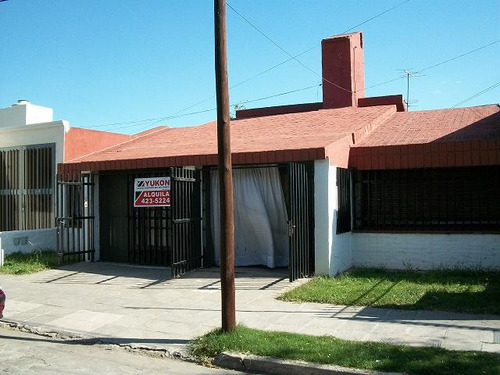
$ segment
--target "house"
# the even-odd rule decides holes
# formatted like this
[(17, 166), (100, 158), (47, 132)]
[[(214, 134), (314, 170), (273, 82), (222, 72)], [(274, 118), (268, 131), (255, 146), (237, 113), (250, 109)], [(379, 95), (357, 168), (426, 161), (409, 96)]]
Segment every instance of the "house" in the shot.
[[(264, 265), (270, 267), (288, 266), (291, 279), (317, 274), (334, 275), (352, 267), (372, 267), (429, 269), (443, 267), (471, 267), (500, 268), (500, 109), (498, 105), (413, 112), (407, 112), (401, 95), (364, 98), (363, 38), (360, 32), (331, 37), (322, 41), (323, 102), (236, 111), (231, 126), (235, 213), (235, 265)], [(83, 247), (70, 245), (75, 229), (62, 230), (60, 236), (62, 257), (89, 254), (100, 260), (172, 266), (174, 275), (193, 268), (218, 264), (219, 230), (216, 123), (208, 123), (200, 126), (172, 129), (165, 127), (153, 129), (121, 144), (59, 165), (62, 182), (77, 184), (86, 181), (94, 188), (85, 195), (95, 197), (86, 210), (90, 221), (79, 224), (77, 232), (87, 225), (93, 234), (93, 242)]]
[(25, 100), (21, 100), (10, 107), (0, 109), (0, 249), (6, 254), (17, 251), (28, 252), (39, 249), (56, 249), (56, 228), (55, 217), (56, 199), (55, 192), (57, 164), (124, 141), (131, 137), (126, 135), (70, 127), (68, 121), (54, 121), (52, 108), (35, 105)]

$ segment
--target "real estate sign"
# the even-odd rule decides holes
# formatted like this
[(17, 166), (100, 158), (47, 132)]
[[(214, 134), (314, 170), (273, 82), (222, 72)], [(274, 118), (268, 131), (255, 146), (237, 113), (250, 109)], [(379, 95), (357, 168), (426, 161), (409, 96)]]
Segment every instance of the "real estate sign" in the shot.
[(136, 178), (134, 182), (134, 207), (170, 207), (170, 177), (153, 177), (151, 178)]

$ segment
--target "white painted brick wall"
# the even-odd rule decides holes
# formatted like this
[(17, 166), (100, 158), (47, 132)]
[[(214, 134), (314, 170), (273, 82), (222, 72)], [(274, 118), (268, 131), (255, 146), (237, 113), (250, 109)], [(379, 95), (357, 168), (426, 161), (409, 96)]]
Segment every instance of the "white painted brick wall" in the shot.
[(473, 268), (477, 267), (489, 269), (500, 269), (500, 235), (490, 234), (401, 234), (379, 233), (355, 233), (351, 235), (352, 245), (352, 258), (354, 267), (381, 267), (391, 269), (417, 269), (426, 270), (438, 268)]
[(318, 275), (327, 275), (334, 276), (352, 267), (351, 242), (351, 233), (346, 233), (339, 235), (336, 234), (337, 219), (338, 211), (338, 188), (336, 185), (336, 167), (329, 165), (329, 160), (315, 161), (315, 170), (314, 174), (315, 182), (315, 193), (314, 197), (315, 201), (315, 273)]
[(57, 246), (57, 232), (56, 228), (51, 228), (49, 229), (33, 230), (0, 232), (0, 247), (6, 255), (16, 252), (30, 253), (36, 250), (51, 250), (55, 251)]

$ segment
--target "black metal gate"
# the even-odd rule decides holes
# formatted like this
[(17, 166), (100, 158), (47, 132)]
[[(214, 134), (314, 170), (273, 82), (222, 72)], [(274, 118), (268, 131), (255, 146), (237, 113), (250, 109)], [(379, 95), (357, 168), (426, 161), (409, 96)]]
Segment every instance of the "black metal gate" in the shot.
[(172, 261), (170, 248), (171, 244), (170, 228), (171, 214), (169, 207), (136, 207), (132, 204), (134, 197), (134, 178), (140, 178), (163, 177), (168, 173), (164, 172), (159, 172), (143, 174), (128, 174), (129, 202), (128, 201), (129, 212), (129, 244), (128, 261), (133, 264), (161, 266), (170, 266)]
[(171, 168), (171, 236), (172, 262), (171, 267), (173, 277), (178, 276), (190, 270), (202, 267), (202, 240), (201, 205), (201, 191), (200, 170), (185, 168)]
[(289, 223), (288, 221), (290, 239), (289, 244), (289, 280), (293, 281), (299, 278), (311, 276), (314, 274), (314, 213), (313, 190), (314, 183), (313, 178), (313, 167), (311, 164), (299, 163), (290, 163), (288, 167), (289, 183)]
[(95, 183), (93, 174), (82, 174), (78, 175), (57, 175), (57, 213), (56, 217), (57, 235), (57, 249), (60, 263), (84, 261), (93, 261), (95, 252), (94, 237), (94, 189)]

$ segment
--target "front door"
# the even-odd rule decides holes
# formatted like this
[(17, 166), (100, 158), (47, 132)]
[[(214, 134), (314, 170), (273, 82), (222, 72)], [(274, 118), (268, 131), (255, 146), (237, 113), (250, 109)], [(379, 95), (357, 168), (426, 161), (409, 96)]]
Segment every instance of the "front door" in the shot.
[(289, 244), (289, 280), (293, 281), (299, 278), (311, 276), (314, 274), (314, 231), (313, 170), (313, 165), (306, 163), (291, 163), (288, 165), (289, 185), (289, 223), (288, 221), (290, 239)]

